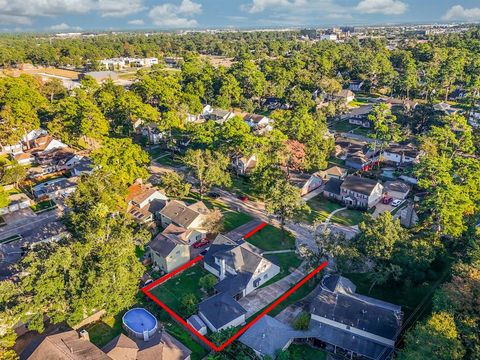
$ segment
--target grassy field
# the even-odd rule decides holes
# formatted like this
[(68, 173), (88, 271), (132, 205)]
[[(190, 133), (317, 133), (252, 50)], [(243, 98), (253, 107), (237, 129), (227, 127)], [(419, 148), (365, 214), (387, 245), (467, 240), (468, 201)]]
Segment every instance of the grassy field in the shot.
[(101, 348), (122, 332), (122, 317), (125, 312), (124, 311), (114, 316), (107, 316), (103, 317), (100, 321), (93, 323), (89, 325), (85, 328), (88, 332), (90, 337), (91, 342)]
[(227, 232), (232, 230), (252, 220), (253, 219), (250, 215), (240, 212), (228, 211), (223, 213), (224, 227), (224, 232)]
[(271, 225), (268, 225), (262, 229), (246, 240), (261, 249), (267, 251), (284, 250), (291, 249), (295, 249), (295, 237), (290, 233), (286, 231), (283, 235), (280, 229)]
[[(318, 222), (322, 222), (326, 220), (330, 213), (343, 207), (342, 205), (335, 202), (330, 201), (320, 196), (317, 196), (307, 202), (312, 210), (306, 219), (306, 221), (312, 224), (316, 221)], [(346, 209), (334, 215), (331, 220), (334, 223), (349, 226), (357, 225), (364, 220), (364, 215), (362, 211), (351, 209)]]
[(32, 206), (31, 205), (31, 209), (35, 212), (38, 212), (49, 209), (53, 209), (56, 205), (52, 200), (45, 200), (47, 201), (42, 201)]
[(182, 272), (177, 276), (169, 280), (163, 284), (156, 287), (151, 290), (151, 293), (177, 313), (184, 317), (188, 317), (188, 315), (181, 304), (181, 299), (188, 294), (194, 294), (199, 302), (204, 295), (199, 285), (199, 279), (203, 276), (209, 273), (199, 265), (194, 265), (194, 266)]
[(240, 195), (244, 195), (248, 196), (249, 199), (254, 200), (258, 199), (258, 198), (253, 189), (253, 187), (249, 179), (245, 177), (237, 176), (232, 176), (232, 185), (231, 190), (237, 194)]
[(327, 356), (325, 352), (319, 349), (316, 349), (306, 344), (291, 344), (288, 349), (289, 354), (291, 359), (314, 360), (325, 360)]

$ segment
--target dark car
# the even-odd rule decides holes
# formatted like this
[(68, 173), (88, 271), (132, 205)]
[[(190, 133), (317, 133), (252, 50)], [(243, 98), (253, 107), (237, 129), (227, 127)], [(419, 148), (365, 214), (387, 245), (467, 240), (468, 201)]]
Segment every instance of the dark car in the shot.
[(207, 194), (209, 195), (208, 196), (212, 198), (216, 199), (222, 196), (220, 195), (222, 194), (215, 192), (211, 192)]

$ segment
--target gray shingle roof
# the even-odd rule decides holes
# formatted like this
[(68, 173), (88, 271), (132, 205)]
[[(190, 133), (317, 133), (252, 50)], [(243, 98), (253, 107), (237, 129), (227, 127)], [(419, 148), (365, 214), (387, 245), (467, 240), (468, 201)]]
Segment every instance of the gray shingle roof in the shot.
[(335, 195), (340, 195), (340, 191), (343, 180), (340, 180), (335, 178), (331, 178), (331, 179), (327, 181), (324, 187), (324, 191), (330, 193), (337, 194)]
[(369, 196), (372, 192), (375, 187), (379, 181), (370, 179), (357, 176), (347, 176), (344, 181), (341, 187), (345, 189)]
[(283, 349), (291, 339), (301, 336), (299, 332), (294, 330), (289, 326), (267, 315), (263, 317), (251, 327), (239, 338), (240, 342), (261, 353), (261, 354), (270, 356), (271, 358), (275, 358), (277, 351)]
[(241, 316), (247, 313), (245, 309), (227, 293), (220, 293), (205, 300), (199, 304), (199, 310), (212, 325), (217, 329), (231, 322)]
[(188, 228), (197, 218), (201, 214), (193, 209), (198, 208), (198, 204), (194, 204), (188, 207), (184, 202), (173, 200), (168, 203), (160, 212), (160, 214), (170, 219), (175, 223), (186, 228)]
[(148, 245), (150, 248), (162, 257), (166, 257), (174, 250), (177, 245), (188, 246), (180, 240), (175, 238), (175, 235), (167, 236), (169, 235), (158, 234)]

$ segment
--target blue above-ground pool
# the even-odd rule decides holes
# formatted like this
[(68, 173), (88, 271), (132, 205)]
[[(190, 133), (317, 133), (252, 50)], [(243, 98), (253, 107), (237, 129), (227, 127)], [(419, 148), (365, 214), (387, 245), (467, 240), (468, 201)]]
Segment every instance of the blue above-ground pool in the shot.
[(157, 329), (157, 320), (150, 312), (145, 309), (141, 308), (133, 308), (125, 313), (122, 319), (124, 329), (131, 335), (137, 338), (142, 339), (146, 341), (154, 335)]

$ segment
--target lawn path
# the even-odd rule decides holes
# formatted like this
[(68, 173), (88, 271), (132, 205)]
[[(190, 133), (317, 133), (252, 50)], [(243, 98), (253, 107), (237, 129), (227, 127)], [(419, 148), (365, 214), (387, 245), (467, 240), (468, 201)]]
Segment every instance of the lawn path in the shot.
[(327, 228), (333, 216), (339, 212), (349, 209), (347, 207), (343, 207), (343, 208), (338, 209), (331, 212), (325, 221), (322, 225), (324, 225), (324, 231)]

